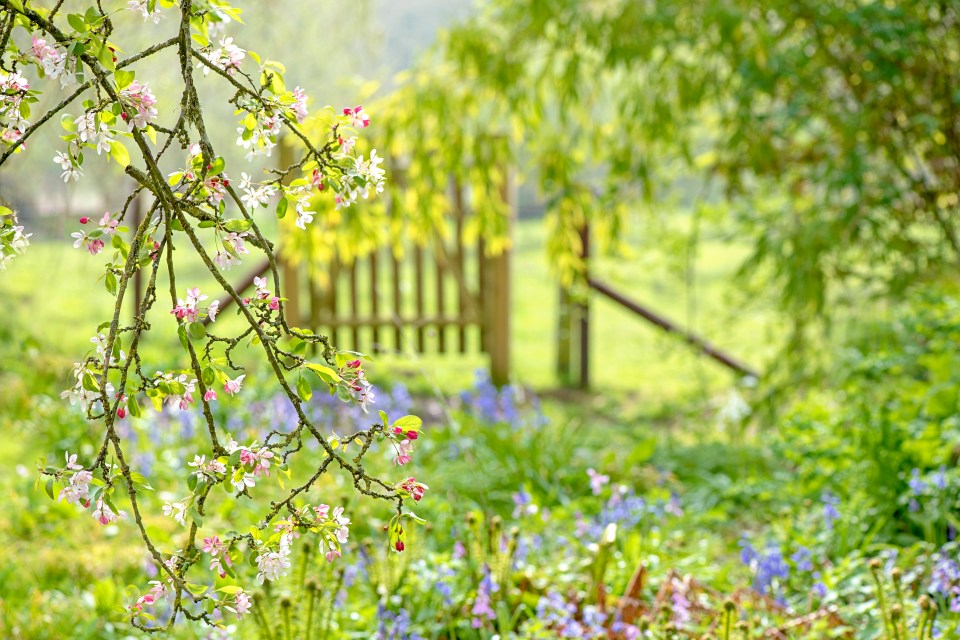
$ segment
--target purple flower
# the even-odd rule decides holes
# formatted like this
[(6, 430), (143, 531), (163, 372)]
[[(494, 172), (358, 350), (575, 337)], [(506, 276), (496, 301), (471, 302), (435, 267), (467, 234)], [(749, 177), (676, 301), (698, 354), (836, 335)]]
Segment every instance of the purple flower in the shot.
[(945, 595), (950, 593), (954, 584), (960, 579), (960, 565), (945, 552), (941, 552), (938, 556), (933, 568), (931, 576), (931, 590), (940, 594)]
[(828, 592), (827, 588), (825, 584), (821, 579), (821, 575), (820, 572), (815, 572), (812, 574), (816, 581), (811, 588), (812, 594), (816, 597), (820, 599), (825, 598)]
[(920, 471), (918, 468), (914, 468), (911, 472), (911, 477), (908, 483), (908, 486), (915, 495), (921, 495), (926, 488), (926, 483), (920, 479)]
[(401, 609), (396, 613), (386, 610), (381, 603), (378, 607), (378, 612), (379, 624), (375, 640), (423, 640), (423, 637), (410, 629), (411, 623), (411, 619), (409, 614), (405, 609)]
[(786, 580), (789, 576), (789, 568), (778, 545), (774, 543), (769, 543), (762, 553), (757, 552), (753, 547), (741, 540), (742, 553), (740, 559), (750, 559), (748, 565), (755, 573), (753, 588), (757, 592), (768, 595), (774, 595), (774, 583), (777, 579)]
[(825, 492), (822, 496), (823, 508), (823, 516), (827, 530), (832, 530), (835, 521), (841, 517), (836, 507), (839, 505), (839, 499), (833, 494), (829, 492)]
[(753, 561), (757, 558), (758, 554), (747, 538), (743, 537), (738, 543), (741, 548), (741, 562), (745, 565), (750, 566)]
[(484, 623), (484, 617), (488, 620), (494, 620), (496, 615), (492, 608), (491, 593), (496, 591), (499, 587), (493, 582), (489, 568), (484, 566), (485, 575), (478, 588), (477, 592), (471, 612), (472, 616), (471, 625), (473, 628), (478, 629), (482, 627)]
[(521, 487), (518, 492), (513, 493), (512, 497), (515, 507), (512, 515), (514, 519), (527, 515), (532, 515), (537, 513), (538, 509), (536, 505), (532, 503), (532, 496), (526, 492), (524, 488)]
[(812, 570), (813, 566), (811, 560), (811, 553), (809, 549), (801, 546), (790, 558), (794, 563), (798, 571), (806, 572)]
[(942, 491), (946, 489), (947, 483), (945, 471), (945, 468), (942, 464), (934, 474), (932, 480), (933, 484), (937, 489)]

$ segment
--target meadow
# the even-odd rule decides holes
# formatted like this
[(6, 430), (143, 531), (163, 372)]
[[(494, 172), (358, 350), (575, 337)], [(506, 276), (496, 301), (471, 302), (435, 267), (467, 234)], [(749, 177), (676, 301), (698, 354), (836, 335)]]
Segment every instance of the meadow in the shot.
[[(767, 390), (743, 386), (669, 338), (598, 302), (595, 306), (597, 355), (593, 393), (556, 392), (551, 349), (555, 301), (535, 223), (517, 226), (514, 326), (515, 383), (498, 390), (484, 376), (481, 357), (377, 358), (370, 373), (378, 388), (376, 407), (394, 416), (418, 412), (426, 421), (412, 473), (430, 487), (415, 511), (428, 522), (412, 531), (403, 555), (386, 550), (381, 529), (389, 513), (351, 497), (349, 483), (335, 474), (316, 489), (331, 504), (345, 503), (355, 524), (341, 560), (329, 564), (311, 543), (297, 544), (291, 574), (256, 591), (252, 616), (240, 621), (224, 610), (222, 632), (182, 624), (177, 637), (358, 638), (904, 638), (957, 637), (960, 578), (955, 549), (957, 489), (955, 450), (943, 445), (956, 439), (957, 362), (952, 347), (960, 331), (960, 302), (935, 290), (916, 296), (836, 340), (830, 377), (785, 395), (777, 411), (752, 411)], [(125, 522), (96, 528), (72, 505), (50, 500), (36, 481), (35, 464), (57, 464), (63, 450), (92, 455), (92, 431), (57, 395), (66, 386), (72, 356), (87, 349), (81, 328), (97, 325), (78, 284), (91, 273), (89, 255), (61, 253), (41, 242), (12, 267), (0, 284), (4, 298), (22, 300), (3, 317), (0, 426), (9, 436), (0, 457), (5, 508), (0, 521), (0, 636), (16, 638), (138, 638), (124, 620), (141, 572), (151, 567)], [(771, 341), (756, 338), (778, 326), (771, 308), (744, 307), (731, 276), (739, 251), (718, 241), (704, 243), (697, 277), (698, 328), (748, 361), (769, 358)], [(138, 467), (156, 489), (154, 514), (145, 524), (172, 550), (179, 539), (178, 527), (158, 509), (201, 441), (194, 416), (168, 411), (123, 423)], [(595, 273), (680, 320), (688, 311), (677, 272), (647, 264), (638, 259), (599, 259)], [(259, 438), (267, 428), (293, 424), (288, 406), (252, 369), (248, 396), (220, 405), (218, 416), (231, 436)], [(332, 433), (346, 433), (371, 418), (331, 397), (315, 392), (309, 411)], [(248, 501), (235, 501), (204, 520), (210, 531), (255, 512)], [(172, 345), (150, 343), (144, 355), (163, 363)], [(392, 465), (385, 451), (368, 466), (386, 472)]]

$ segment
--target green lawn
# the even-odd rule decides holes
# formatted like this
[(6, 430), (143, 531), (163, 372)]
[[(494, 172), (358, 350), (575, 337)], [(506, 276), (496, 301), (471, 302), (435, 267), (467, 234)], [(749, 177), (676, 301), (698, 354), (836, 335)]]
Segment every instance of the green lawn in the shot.
[[(732, 276), (746, 249), (711, 238), (701, 241), (693, 291), (686, 286), (680, 260), (673, 259), (636, 230), (628, 242), (635, 254), (632, 258), (601, 257), (593, 261), (591, 274), (678, 323), (690, 327), (715, 344), (760, 369), (778, 345), (773, 314), (761, 303), (747, 305), (732, 283)], [(97, 324), (108, 319), (112, 298), (95, 283), (106, 260), (69, 248), (68, 239), (58, 242), (37, 242), (0, 277), (0, 295), (11, 302), (2, 322), (18, 337), (32, 336), (58, 353), (82, 355)], [(670, 404), (692, 396), (711, 397), (732, 384), (733, 375), (709, 359), (703, 358), (675, 337), (666, 334), (597, 294), (592, 299), (592, 382), (595, 389), (633, 397), (644, 405)], [(521, 221), (515, 227), (515, 250), (512, 259), (512, 370), (515, 381), (542, 390), (558, 386), (555, 372), (558, 287), (547, 266), (542, 225), (537, 221)], [(476, 369), (485, 367), (485, 356), (476, 352), (476, 335), (470, 337), (473, 354), (384, 355), (376, 359), (374, 374), (403, 379), (410, 387), (451, 392), (468, 387)], [(215, 291), (215, 284), (198, 263), (188, 260), (177, 280), (180, 296), (187, 286), (200, 286), (205, 293)], [(158, 285), (159, 299), (153, 318), (162, 322), (163, 311), (170, 307), (167, 281), (162, 276)], [(144, 353), (165, 362), (175, 343), (150, 343)], [(228, 275), (238, 281), (255, 262), (251, 258)], [(401, 287), (411, 289), (412, 274), (407, 272)]]

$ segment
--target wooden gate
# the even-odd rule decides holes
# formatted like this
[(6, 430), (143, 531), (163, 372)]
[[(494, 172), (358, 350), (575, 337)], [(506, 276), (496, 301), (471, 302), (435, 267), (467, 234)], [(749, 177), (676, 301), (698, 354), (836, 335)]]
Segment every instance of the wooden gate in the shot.
[[(490, 257), (482, 239), (468, 246), (463, 240), (467, 198), (462, 187), (456, 183), (451, 186), (453, 193), (451, 210), (446, 213), (455, 221), (456, 235), (448, 241), (435, 237), (427, 246), (408, 242), (397, 252), (388, 247), (349, 261), (336, 257), (324, 268), (328, 276), (323, 283), (310, 277), (305, 263), (285, 259), (282, 248), (278, 251), (288, 324), (328, 335), (335, 347), (369, 353), (464, 353), (481, 351), (489, 354), (491, 380), (500, 386), (508, 381), (510, 366), (510, 265), (509, 249)], [(237, 284), (238, 290), (252, 288), (254, 278), (267, 274), (270, 265), (265, 261)], [(515, 212), (508, 184), (503, 194), (512, 218)], [(226, 296), (221, 302), (221, 309), (229, 306), (233, 300)]]

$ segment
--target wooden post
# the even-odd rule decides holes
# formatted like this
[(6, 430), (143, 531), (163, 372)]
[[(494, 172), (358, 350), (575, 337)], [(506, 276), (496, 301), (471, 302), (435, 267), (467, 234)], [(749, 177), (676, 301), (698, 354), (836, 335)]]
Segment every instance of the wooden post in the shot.
[(571, 356), (572, 346), (571, 341), (572, 325), (570, 293), (568, 288), (562, 285), (559, 287), (558, 304), (557, 345), (557, 375), (562, 385), (567, 386), (571, 385)]
[(370, 284), (371, 306), (371, 316), (374, 322), (372, 330), (372, 339), (371, 352), (378, 355), (381, 351), (379, 325), (380, 320), (379, 311), (379, 297), (380, 293), (379, 289), (378, 264), (378, 250), (375, 249), (370, 255), (369, 259), (370, 263)]
[[(467, 308), (466, 299), (468, 293), (465, 289), (466, 282), (463, 238), (464, 214), (463, 190), (459, 180), (454, 180), (454, 201), (456, 220), (456, 252), (455, 257), (457, 278), (457, 311), (461, 320), (465, 317)], [(462, 354), (467, 352), (466, 328), (462, 323), (458, 330), (458, 351)]]
[[(579, 372), (578, 384), (580, 389), (589, 389), (589, 361), (590, 357), (589, 338), (589, 288), (585, 286), (584, 295), (577, 305), (578, 311)], [(588, 282), (589, 274), (590, 240), (589, 226), (585, 220), (580, 232), (581, 246), (581, 254), (584, 266), (584, 280)]]
[[(489, 328), (488, 343), (490, 358), (491, 381), (498, 386), (506, 384), (509, 380), (510, 366), (510, 309), (511, 305), (510, 284), (510, 250), (506, 247), (499, 255), (490, 257), (484, 260), (490, 272), (487, 280), (490, 290), (485, 300), (487, 320), (486, 324)], [(507, 209), (507, 237), (512, 233), (512, 221), (515, 203), (512, 191), (512, 182), (509, 170), (504, 168), (501, 195)]]
[[(282, 303), (283, 314), (289, 326), (301, 327), (301, 315), (299, 271), (298, 266), (294, 265), (292, 260), (287, 257), (282, 250), (286, 248), (281, 239), (280, 248), (277, 253), (277, 257), (281, 265), (282, 281), (283, 290), (281, 296), (288, 299)], [(293, 164), (293, 148), (282, 140), (279, 146), (278, 162), (281, 170)]]

